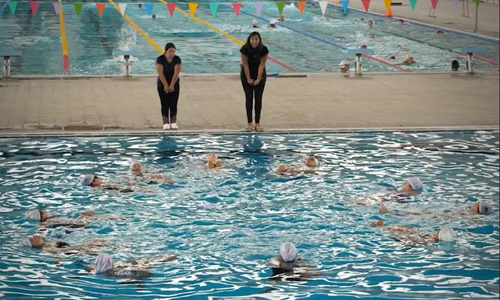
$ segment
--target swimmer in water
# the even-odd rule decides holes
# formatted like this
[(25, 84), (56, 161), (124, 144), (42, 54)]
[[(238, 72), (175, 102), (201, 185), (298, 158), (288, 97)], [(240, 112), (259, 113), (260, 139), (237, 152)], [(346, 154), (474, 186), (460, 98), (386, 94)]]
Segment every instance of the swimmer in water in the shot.
[(283, 14), (281, 15), (280, 16), (279, 21), (282, 22), (286, 21), (285, 20), (285, 16)]
[(366, 19), (364, 18), (359, 19), (362, 21), (363, 21)]
[(379, 195), (363, 198), (355, 202), (356, 205), (371, 205), (383, 202), (385, 201), (401, 203), (405, 203), (422, 193), (424, 189), (423, 183), (421, 181), (418, 177), (412, 177), (408, 178), (399, 190), (387, 189), (391, 192), (384, 195)]
[(376, 39), (376, 38), (375, 34), (371, 34), (370, 38), (372, 39)]
[(43, 227), (65, 227), (76, 228), (85, 227), (95, 220), (100, 219), (110, 220), (115, 221), (122, 221), (127, 219), (113, 216), (100, 215), (92, 211), (83, 212), (78, 218), (66, 218), (62, 217), (50, 216), (48, 212), (39, 209), (35, 209), (30, 211), (26, 213), (26, 218), (30, 220), (39, 221)]
[(398, 22), (398, 24), (403, 24), (406, 22), (402, 19), (399, 19)]
[(42, 236), (36, 235), (23, 241), (23, 245), (33, 248), (41, 249), (45, 252), (56, 254), (63, 254), (70, 255), (75, 254), (84, 255), (96, 255), (105, 247), (111, 245), (105, 241), (99, 240), (92, 240), (88, 241), (81, 245), (77, 246), (70, 246), (68, 243), (60, 241), (56, 242), (45, 242)]
[(373, 28), (374, 24), (373, 20), (369, 20), (368, 22), (368, 26), (369, 28)]
[(108, 184), (105, 184), (102, 179), (95, 175), (91, 174), (87, 174), (87, 175), (82, 176), (81, 181), (82, 184), (97, 189), (108, 190), (113, 191), (117, 191), (125, 193), (132, 192), (134, 191), (133, 187), (124, 188), (120, 188), (120, 187)]
[(294, 244), (289, 242), (284, 242), (280, 247), (280, 253), (278, 257), (273, 258), (269, 260), (268, 264), (271, 269), (273, 273), (271, 279), (276, 280), (299, 281), (307, 280), (306, 279), (315, 275), (319, 275), (319, 273), (314, 273), (310, 272), (312, 267), (304, 261), (300, 256), (298, 256), (297, 250)]
[(362, 49), (367, 49), (367, 45), (363, 45), (359, 48)]
[(274, 20), (270, 20), (270, 24), (269, 24), (268, 28), (277, 28), (277, 27)]
[(467, 210), (463, 210), (447, 213), (443, 213), (435, 211), (420, 211), (398, 212), (393, 212), (386, 208), (384, 204), (382, 203), (379, 210), (380, 213), (386, 213), (390, 214), (394, 213), (394, 214), (403, 216), (404, 215), (417, 215), (425, 217), (436, 218), (444, 218), (442, 217), (451, 218), (456, 218), (461, 217), (459, 218), (470, 217), (480, 215), (484, 215), (492, 213), (493, 209), (491, 205), (486, 201), (479, 201), (472, 205), (471, 209)]
[(222, 168), (223, 166), (216, 153), (211, 153), (213, 154), (208, 155), (206, 165), (206, 169), (215, 169)]
[(152, 17), (152, 19), (156, 19), (156, 15), (153, 14)]
[(414, 64), (417, 62), (414, 59), (413, 55), (412, 54), (408, 54), (406, 60), (402, 63), (408, 65)]
[(441, 241), (446, 242), (452, 242), (455, 236), (455, 232), (451, 228), (447, 227), (442, 228), (437, 232), (433, 234), (423, 234), (417, 229), (410, 227), (385, 227), (385, 223), (382, 221), (377, 221), (372, 224), (373, 227), (383, 227), (396, 234), (397, 236), (397, 240), (402, 242), (411, 244), (413, 246), (424, 245), (432, 243), (436, 243)]
[(391, 61), (395, 61), (396, 59), (396, 57), (395, 56), (391, 56), (390, 59)]
[(452, 63), (451, 71), (452, 70), (454, 72), (458, 72), (459, 70), (460, 65), (458, 61), (457, 60), (453, 60)]
[(345, 77), (349, 77), (348, 73), (350, 69), (350, 63), (347, 61), (343, 61), (339, 64), (340, 68), (340, 73), (345, 74), (347, 74), (343, 76)]
[(142, 7), (142, 4), (138, 4), (139, 9), (142, 9), (143, 5)]
[(163, 264), (174, 261), (178, 259), (176, 256), (164, 256), (158, 259), (153, 259), (149, 260), (145, 259), (136, 260), (124, 263), (120, 263), (115, 266), (111, 257), (109, 254), (101, 253), (95, 260), (94, 266), (90, 266), (85, 269), (88, 273), (93, 272), (96, 274), (101, 274), (108, 277), (142, 279), (150, 277), (155, 274), (148, 269), (152, 266)]
[(304, 165), (305, 166), (297, 167), (289, 167), (285, 165), (280, 165), (277, 170), (278, 175), (292, 175), (300, 173), (308, 173), (310, 174), (315, 173), (319, 170), (317, 170), (319, 163), (318, 159), (314, 156), (310, 156), (306, 161)]
[(170, 184), (175, 184), (166, 177), (160, 174), (153, 172), (149, 171), (145, 171), (141, 163), (135, 161), (131, 163), (130, 169), (133, 175), (138, 179), (142, 181), (149, 182), (163, 183)]
[(438, 30), (437, 33), (439, 35), (444, 35), (444, 31), (442, 30)]
[(259, 28), (257, 21), (257, 20), (254, 19), (252, 22), (251, 28)]

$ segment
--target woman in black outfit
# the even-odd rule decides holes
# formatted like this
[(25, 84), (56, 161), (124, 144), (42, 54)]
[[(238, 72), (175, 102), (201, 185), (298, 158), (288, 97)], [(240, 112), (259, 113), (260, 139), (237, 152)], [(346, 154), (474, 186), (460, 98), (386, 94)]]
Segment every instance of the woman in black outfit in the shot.
[[(263, 127), (260, 126), (260, 118), (262, 106), (262, 98), (266, 80), (266, 71), (265, 66), (269, 52), (266, 46), (263, 45), (261, 37), (258, 32), (252, 32), (249, 36), (245, 45), (240, 49), (242, 65), (241, 74), (241, 80), (245, 94), (246, 102), (246, 108), (248, 125), (246, 129), (247, 131), (251, 131), (254, 129), (259, 132), (263, 131)], [(255, 127), (253, 126), (252, 119), (253, 101), (255, 98)]]
[(163, 130), (172, 129), (179, 129), (176, 122), (177, 118), (177, 107), (180, 90), (179, 75), (182, 67), (181, 64), (181, 60), (176, 54), (176, 46), (172, 43), (168, 43), (165, 47), (165, 53), (157, 58), (156, 69), (158, 74), (157, 83), (157, 88), (161, 103), (161, 109), (163, 120)]

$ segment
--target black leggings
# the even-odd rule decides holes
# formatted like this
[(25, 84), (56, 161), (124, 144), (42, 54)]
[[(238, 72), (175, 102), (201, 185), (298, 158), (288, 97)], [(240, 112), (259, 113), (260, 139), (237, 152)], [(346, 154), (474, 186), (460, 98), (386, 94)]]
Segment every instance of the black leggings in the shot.
[(169, 122), (175, 123), (177, 115), (177, 108), (180, 91), (180, 84), (176, 83), (174, 87), (174, 92), (166, 93), (164, 90), (164, 84), (158, 84), (157, 87), (158, 92), (161, 102), (161, 111), (164, 123), (171, 123)]
[(249, 85), (244, 72), (242, 72), (240, 77), (245, 94), (246, 101), (246, 105), (247, 119), (248, 123), (252, 123), (253, 101), (255, 98), (255, 123), (258, 124), (260, 123), (260, 119), (262, 106), (262, 99), (266, 81), (266, 79), (264, 75), (261, 81), (258, 86)]

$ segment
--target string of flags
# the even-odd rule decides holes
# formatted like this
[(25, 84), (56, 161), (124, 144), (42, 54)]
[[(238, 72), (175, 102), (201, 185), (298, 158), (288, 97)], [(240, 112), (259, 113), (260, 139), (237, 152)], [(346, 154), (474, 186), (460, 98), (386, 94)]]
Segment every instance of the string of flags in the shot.
[[(113, 3), (94, 3), (101, 18), (103, 16), (107, 5), (116, 5)], [(272, 5), (268, 2), (257, 2), (253, 3), (256, 14), (260, 16), (264, 5)], [(164, 4), (155, 4), (147, 3), (143, 5), (149, 17), (153, 15), (154, 7), (159, 5), (161, 6)], [(342, 0), (340, 1), (335, 1), (335, 6), (341, 6), (344, 12), (348, 11), (350, 0)], [(3, 5), (7, 5), (14, 16), (19, 1), (9, 1)], [(35, 16), (40, 6), (41, 2), (33, 1), (29, 1), (32, 13)], [(173, 18), (177, 7), (177, 3), (167, 3), (166, 5), (171, 16)], [(317, 2), (318, 3), (323, 15), (325, 15), (329, 2), (323, 0)], [(302, 16), (308, 3), (307, 1), (298, 1), (296, 3)], [(199, 6), (199, 3), (187, 3), (192, 16), (194, 16)], [(231, 3), (236, 16), (239, 16), (243, 3)], [(208, 3), (208, 5), (214, 17), (215, 17), (220, 3)], [(59, 15), (62, 6), (62, 2), (53, 2), (52, 5), (56, 15)], [(85, 3), (74, 3), (73, 5), (77, 16), (79, 16)], [(387, 16), (393, 16), (390, 7), (393, 0), (384, 0), (384, 3), (387, 10)], [(117, 5), (121, 14), (124, 15), (128, 4), (126, 3), (119, 3)], [(371, 0), (361, 0), (361, 1), (366, 12), (369, 11)], [(280, 15), (282, 14), (285, 6), (284, 2), (275, 3)], [(416, 6), (418, 0), (409, 0), (412, 10), (415, 10)], [(433, 8), (435, 11), (439, 1), (440, 0), (430, 0)], [(460, 0), (454, 0), (455, 6), (458, 6)], [(481, 0), (475, 0), (477, 7), (481, 2)], [(313, 2), (308, 5), (317, 6), (317, 3)], [(46, 1), (42, 3), (48, 4)], [(135, 3), (132, 5), (136, 5), (139, 3)]]

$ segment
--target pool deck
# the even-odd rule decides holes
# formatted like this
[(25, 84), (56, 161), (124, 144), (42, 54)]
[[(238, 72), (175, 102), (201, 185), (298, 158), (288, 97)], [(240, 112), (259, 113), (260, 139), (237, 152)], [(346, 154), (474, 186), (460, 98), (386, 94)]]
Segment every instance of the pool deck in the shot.
[[(369, 128), (445, 127), (469, 126), (499, 128), (499, 74), (461, 75), (439, 74), (371, 75), (360, 78), (343, 78), (337, 74), (323, 75), (317, 74), (302, 78), (269, 78), (265, 90), (262, 122), (267, 131), (309, 129), (330, 130), (356, 128)], [(0, 80), (0, 135), (4, 136), (19, 133), (76, 133), (84, 131), (105, 132), (161, 130), (160, 102), (156, 90), (154, 77), (139, 77), (133, 78), (114, 77), (108, 78), (52, 79), (22, 79)], [(214, 76), (186, 76), (182, 77), (178, 120), (181, 131), (203, 131), (226, 132), (241, 131), (246, 124), (243, 90), (238, 75), (218, 75)]]
[[(463, 1), (459, 2), (458, 7), (456, 7), (453, 0), (442, 0), (437, 3), (435, 14), (436, 18), (428, 17), (431, 6), (431, 1), (418, 1), (416, 5), (415, 11), (413, 11), (408, 0), (393, 0), (393, 3), (403, 3), (399, 6), (391, 6), (394, 18), (401, 18), (429, 24), (433, 26), (473, 33), (475, 26), (476, 5), (474, 1), (469, 0), (469, 17), (462, 17), (463, 9)], [(499, 39), (499, 3), (495, 0), (490, 0), (489, 4), (484, 2), (479, 5), (478, 17), (478, 30), (476, 34)], [(371, 0), (370, 5), (369, 12), (385, 15), (387, 11), (385, 7), (384, 0)], [(361, 1), (351, 1), (349, 7), (355, 9), (364, 11), (364, 7)], [(336, 0), (327, 0), (333, 4)]]

